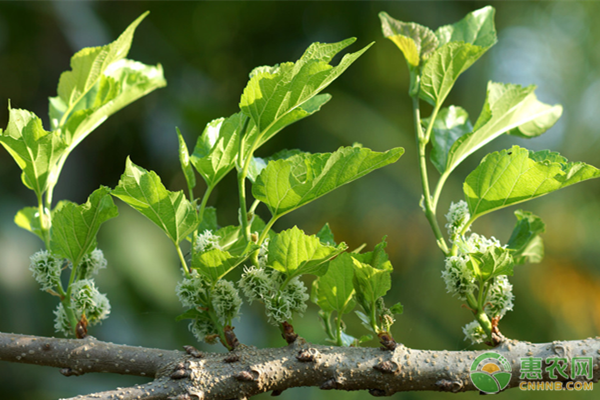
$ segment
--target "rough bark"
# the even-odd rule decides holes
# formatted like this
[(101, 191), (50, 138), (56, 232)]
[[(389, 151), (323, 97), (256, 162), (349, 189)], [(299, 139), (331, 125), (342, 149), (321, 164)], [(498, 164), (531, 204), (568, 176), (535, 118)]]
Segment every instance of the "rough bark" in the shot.
[[(286, 347), (261, 349), (242, 345), (230, 354), (202, 353), (190, 346), (184, 351), (173, 351), (118, 345), (89, 338), (83, 340), (59, 339), (0, 333), (0, 360), (59, 367), (65, 375), (74, 375), (91, 372), (105, 372), (154, 377), (154, 381), (145, 385), (77, 397), (77, 399), (176, 399), (181, 400), (246, 398), (270, 390), (277, 394), (284, 390), (301, 386), (319, 387), (324, 390), (368, 390), (373, 396), (388, 396), (401, 391), (445, 391), (456, 392), (476, 390), (469, 377), (471, 362), (484, 351), (440, 351), (416, 350), (400, 345), (393, 351), (376, 348), (349, 348), (309, 344), (301, 339)], [(562, 357), (593, 356), (593, 381), (597, 382), (600, 377), (600, 337), (576, 341), (559, 341), (541, 344), (508, 340), (493, 350), (505, 356), (512, 366), (513, 374), (509, 387), (517, 387), (521, 381), (519, 375), (519, 357)], [(544, 371), (543, 380), (551, 381)]]

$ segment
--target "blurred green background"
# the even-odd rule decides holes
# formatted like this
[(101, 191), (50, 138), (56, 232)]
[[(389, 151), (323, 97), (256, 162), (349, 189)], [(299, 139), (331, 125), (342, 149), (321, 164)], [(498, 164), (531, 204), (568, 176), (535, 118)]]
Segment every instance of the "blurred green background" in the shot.
[[(286, 129), (257, 154), (265, 156), (285, 147), (323, 153), (357, 141), (378, 151), (401, 145), (408, 150), (399, 162), (345, 187), (278, 221), (277, 230), (297, 225), (313, 234), (328, 220), (338, 241), (345, 241), (353, 248), (365, 242), (370, 249), (386, 234), (395, 271), (389, 302), (401, 301), (406, 309), (393, 328), (396, 339), (410, 347), (424, 349), (471, 349), (460, 329), (472, 319), (460, 302), (446, 293), (440, 273), (444, 262), (418, 204), (420, 197), (406, 63), (398, 49), (381, 35), (377, 12), (384, 10), (397, 19), (417, 22), (434, 28), (457, 20), (488, 2), (153, 2), (0, 2), (0, 102), (11, 100), (12, 107), (29, 109), (42, 117), (47, 128), (47, 97), (55, 96), (59, 73), (69, 68), (69, 57), (82, 47), (107, 44), (144, 10), (152, 11), (137, 31), (129, 57), (149, 64), (163, 63), (168, 86), (127, 107), (99, 127), (70, 157), (53, 197), (82, 203), (98, 185), (116, 186), (128, 154), (139, 165), (157, 172), (171, 191), (185, 188), (178, 162), (175, 126), (179, 126), (191, 148), (207, 121), (234, 113), (252, 67), (296, 60), (310, 43), (338, 41), (355, 35), (359, 41), (348, 50), (355, 51), (374, 40), (375, 45), (326, 90), (334, 97), (319, 113)], [(551, 148), (572, 159), (600, 166), (600, 23), (600, 4), (592, 2), (495, 2), (499, 42), (461, 78), (446, 103), (462, 105), (474, 121), (482, 108), (487, 80), (538, 85), (537, 95), (543, 102), (564, 104), (564, 114), (558, 124), (542, 137), (528, 142), (506, 136), (472, 156), (452, 175), (438, 210), (442, 217), (451, 201), (462, 199), (461, 182), (487, 152), (517, 144), (534, 149)], [(546, 221), (546, 257), (541, 264), (520, 266), (514, 275), (515, 310), (502, 319), (501, 330), (509, 337), (536, 342), (585, 338), (600, 334), (600, 181), (591, 181), (523, 205)], [(101, 340), (171, 349), (195, 343), (184, 322), (173, 322), (182, 310), (173, 291), (179, 277), (177, 256), (168, 239), (148, 221), (118, 201), (121, 215), (104, 226), (98, 241), (110, 264), (96, 279), (101, 291), (107, 294), (113, 307), (110, 318), (90, 332)], [(55, 299), (39, 290), (28, 269), (29, 257), (43, 245), (36, 237), (12, 224), (16, 210), (35, 203), (35, 196), (21, 184), (19, 168), (3, 149), (0, 154), (0, 331), (52, 336)], [(96, 374), (65, 378), (54, 369), (1, 362), (0, 389), (2, 399), (51, 399), (98, 391), (144, 382), (141, 378)], [(265, 324), (260, 303), (245, 307), (235, 330), (241, 342), (261, 347), (284, 345), (277, 329)], [(211, 198), (222, 225), (236, 223), (238, 206), (234, 179), (229, 175)], [(507, 241), (515, 221), (512, 208), (484, 217), (475, 224), (474, 231)], [(281, 398), (370, 399), (366, 392), (327, 392), (304, 388), (286, 391)], [(312, 342), (324, 343), (313, 305), (296, 324), (297, 331)], [(517, 389), (499, 395), (508, 398), (598, 398), (592, 393), (522, 393)], [(396, 393), (396, 399), (446, 399), (454, 396), (438, 393)], [(355, 316), (348, 317), (350, 334), (364, 334)], [(0, 127), (6, 127), (7, 111), (0, 107)], [(223, 349), (200, 344), (199, 349), (216, 351)], [(460, 397), (475, 398), (479, 394), (469, 393)], [(202, 182), (195, 190), (201, 196)]]

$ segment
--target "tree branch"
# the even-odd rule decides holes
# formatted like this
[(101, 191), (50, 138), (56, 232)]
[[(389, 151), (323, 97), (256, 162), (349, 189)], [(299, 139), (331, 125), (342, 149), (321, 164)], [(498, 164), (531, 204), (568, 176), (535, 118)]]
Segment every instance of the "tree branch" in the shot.
[[(77, 399), (132, 399), (136, 398), (194, 400), (245, 398), (268, 391), (278, 393), (294, 387), (307, 386), (343, 390), (368, 390), (373, 396), (388, 396), (400, 391), (446, 391), (455, 392), (475, 390), (469, 375), (471, 364), (476, 357), (486, 351), (440, 351), (414, 350), (400, 345), (393, 351), (370, 348), (354, 348), (314, 345), (299, 339), (291, 345), (281, 348), (259, 349), (242, 345), (236, 350), (227, 354), (201, 353), (189, 346), (186, 352), (151, 349), (111, 344), (92, 339), (77, 340), (47, 338), (0, 333), (0, 360), (68, 368), (76, 372), (108, 372), (155, 377), (155, 381), (145, 385), (77, 397)], [(564, 357), (587, 356), (593, 358), (593, 381), (597, 382), (600, 377), (600, 338), (576, 341), (559, 341), (541, 344), (508, 340), (493, 350), (507, 358), (512, 368), (512, 378), (508, 387), (517, 387), (521, 381), (519, 375), (520, 357)], [(563, 377), (552, 380), (544, 370), (543, 381), (566, 381)]]

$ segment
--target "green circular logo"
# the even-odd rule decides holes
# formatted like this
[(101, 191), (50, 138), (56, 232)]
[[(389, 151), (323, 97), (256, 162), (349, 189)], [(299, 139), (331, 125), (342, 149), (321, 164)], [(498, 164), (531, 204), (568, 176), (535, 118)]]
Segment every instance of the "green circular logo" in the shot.
[(495, 394), (506, 388), (512, 376), (512, 370), (510, 364), (506, 358), (498, 353), (494, 352), (487, 352), (478, 356), (471, 365), (470, 372), (471, 379), (475, 387), (486, 394)]

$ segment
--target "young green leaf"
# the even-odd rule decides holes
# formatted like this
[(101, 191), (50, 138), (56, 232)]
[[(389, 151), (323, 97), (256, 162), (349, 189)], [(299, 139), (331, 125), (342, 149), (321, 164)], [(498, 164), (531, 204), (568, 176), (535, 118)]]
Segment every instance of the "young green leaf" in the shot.
[(84, 256), (93, 250), (96, 246), (96, 236), (101, 224), (118, 215), (118, 210), (110, 195), (110, 189), (102, 186), (91, 194), (85, 204), (79, 205), (66, 201), (59, 210), (53, 213), (53, 222), (51, 230), (51, 248), (53, 252), (70, 260), (73, 266), (78, 266)]
[(485, 282), (495, 277), (503, 275), (513, 276), (513, 272), (514, 262), (509, 250), (501, 247), (491, 246), (483, 253), (478, 252), (469, 254), (470, 262), (476, 277), (482, 281)]
[(25, 207), (17, 212), (14, 218), (14, 221), (16, 225), (24, 229), (33, 233), (39, 237), (44, 240), (43, 232), (41, 228), (40, 221), (39, 208), (33, 207)]
[(148, 218), (164, 231), (176, 245), (196, 229), (198, 222), (195, 206), (185, 198), (183, 191), (173, 192), (167, 191), (156, 172), (146, 170), (136, 165), (127, 158), (125, 171), (121, 178), (117, 187), (112, 191), (112, 195), (116, 196)]
[(514, 145), (510, 150), (505, 150), (488, 154), (473, 172), (467, 176), (463, 188), (471, 216), (471, 223), (478, 217), (491, 211), (536, 198), (573, 184), (600, 176), (600, 170), (594, 167), (581, 162), (569, 162), (557, 153), (553, 153), (546, 150), (534, 153)]
[(217, 217), (216, 212), (216, 208), (212, 207), (206, 207), (204, 210), (204, 214), (201, 222), (197, 228), (198, 232), (204, 232), (205, 230), (216, 231), (218, 228)]
[[(70, 104), (61, 96), (50, 98), (50, 112), (52, 124), (55, 129), (61, 128), (67, 143), (72, 149), (110, 116), (131, 103), (158, 88), (166, 86), (166, 82), (163, 76), (162, 66), (149, 66), (132, 60), (120, 59), (104, 68), (95, 85), (89, 88), (83, 97), (78, 98), (77, 103)], [(88, 79), (95, 77), (95, 71), (89, 71), (92, 76)], [(77, 93), (79, 89), (75, 86), (72, 93)], [(59, 83), (59, 96), (61, 93), (61, 87)], [(64, 123), (60, 123), (64, 118)]]
[(324, 274), (327, 269), (327, 262), (344, 251), (347, 247), (344, 242), (336, 247), (325, 245), (314, 235), (310, 236), (306, 235), (303, 231), (294, 226), (293, 228), (283, 231), (272, 236), (269, 242), (267, 262), (268, 266), (286, 274), (289, 280), (295, 276), (303, 274), (313, 274), (319, 276)]
[(386, 271), (391, 272), (393, 268), (385, 249), (387, 246), (386, 237), (383, 237), (381, 243), (376, 245), (373, 251), (359, 254), (351, 254), (355, 259), (361, 262), (369, 265), (377, 269)]
[(543, 257), (544, 253), (543, 241), (539, 235), (545, 232), (545, 225), (539, 217), (530, 212), (516, 209), (515, 214), (517, 221), (507, 245), (516, 264), (533, 263), (540, 263)]
[(321, 107), (331, 99), (331, 95), (327, 94), (320, 94), (311, 98), (278, 120), (267, 131), (260, 131), (252, 120), (249, 122), (246, 133), (242, 139), (242, 150), (241, 154), (244, 161), (248, 156), (283, 129), (293, 123), (312, 115), (321, 109)]
[[(444, 173), (447, 163), (447, 157), (451, 147), (457, 139), (466, 134), (472, 132), (473, 127), (468, 117), (468, 113), (463, 108), (455, 106), (451, 106), (440, 110), (432, 128), (432, 150), (430, 156), (431, 161), (440, 173)], [(423, 122), (428, 124), (430, 119), (424, 119)]]
[(496, 32), (494, 22), (495, 9), (491, 6), (487, 6), (474, 11), (468, 14), (460, 21), (454, 24), (443, 26), (437, 29), (435, 33), (439, 40), (440, 46), (450, 42), (461, 42), (470, 43), (481, 47), (485, 47), (489, 48), (497, 42)]
[(333, 233), (330, 228), (329, 223), (326, 223), (316, 235), (320, 240), (322, 243), (333, 246), (337, 246), (337, 243), (335, 242)]
[(314, 113), (330, 99), (329, 95), (316, 96), (339, 76), (359, 57), (372, 45), (367, 46), (358, 52), (345, 55), (337, 66), (333, 67), (329, 63), (335, 55), (355, 41), (353, 37), (340, 42), (331, 44), (313, 43), (296, 63), (287, 62), (272, 67), (268, 66), (258, 67), (251, 72), (249, 81), (241, 97), (240, 108), (252, 120), (253, 126), (248, 125), (248, 134), (244, 141), (242, 152), (245, 159), (257, 148), (286, 126)]
[(234, 256), (227, 251), (215, 248), (204, 252), (195, 252), (192, 262), (192, 268), (198, 270), (198, 272), (205, 276), (214, 284), (222, 278), (228, 273), (247, 259), (249, 253), (259, 248), (259, 246), (250, 244), (245, 255), (239, 256)]
[(541, 134), (552, 126), (562, 114), (562, 109), (560, 105), (551, 106), (540, 102), (534, 94), (535, 86), (522, 87), (518, 85), (489, 82), (486, 100), (482, 111), (471, 133), (463, 135), (454, 142), (448, 153), (446, 166), (444, 171), (447, 175), (468, 156), (503, 133), (517, 134), (522, 137), (524, 132), (531, 134)]
[(259, 157), (253, 157), (251, 161), (247, 177), (253, 184), (258, 176), (267, 165), (269, 161), (284, 159), (287, 159), (293, 156), (300, 154), (307, 153), (297, 149), (284, 149), (279, 151), (271, 156), (263, 158)]
[(422, 60), (426, 60), (438, 46), (438, 40), (434, 32), (428, 28), (413, 22), (402, 22), (391, 17), (385, 12), (380, 12), (379, 15), (381, 22), (383, 34), (384, 36), (394, 42), (403, 53), (409, 65), (416, 68)]
[(436, 34), (440, 43), (439, 48), (429, 57), (422, 70), (420, 97), (435, 106), (441, 106), (459, 76), (483, 55), (497, 41), (494, 23), (494, 8), (488, 6), (482, 9), (474, 11), (457, 23), (439, 28)]
[(353, 255), (354, 277), (353, 284), (355, 289), (358, 302), (365, 311), (369, 312), (375, 308), (376, 303), (379, 298), (384, 296), (391, 289), (391, 271), (386, 269), (379, 269), (358, 260)]
[(0, 142), (14, 159), (23, 172), (22, 180), (25, 185), (36, 193), (39, 199), (47, 189), (49, 177), (57, 162), (66, 149), (66, 145), (60, 136), (53, 132), (48, 132), (43, 129), (41, 121), (34, 113), (25, 110), (9, 108), (9, 122), (5, 131), (0, 130)]
[(327, 311), (338, 311), (338, 318), (343, 314), (350, 313), (355, 306), (353, 281), (354, 269), (354, 262), (349, 253), (343, 253), (330, 261), (327, 273), (317, 279), (312, 285), (316, 285), (316, 291), (317, 303), (322, 310)]
[[(94, 100), (108, 96), (114, 97), (114, 86), (111, 94), (111, 85), (105, 81), (103, 85), (98, 86), (108, 68), (114, 63), (125, 58), (129, 51), (135, 30), (148, 13), (148, 11), (135, 20), (115, 41), (105, 46), (86, 48), (82, 49), (71, 58), (71, 70), (62, 73), (58, 85), (58, 96), (50, 99), (50, 118), (53, 130), (62, 127), (73, 112), (77, 110), (90, 109), (92, 104), (98, 103)], [(68, 143), (82, 139), (75, 137), (72, 131)]]
[(190, 161), (204, 179), (210, 188), (214, 188), (223, 177), (235, 167), (236, 158), (239, 150), (239, 139), (245, 118), (242, 113), (237, 113), (227, 118), (220, 118), (212, 121), (207, 124), (203, 132), (198, 138)]
[[(196, 181), (194, 171), (190, 162), (190, 158), (186, 143), (179, 129), (176, 126), (177, 137), (178, 135), (179, 151), (179, 159), (182, 171), (184, 174), (188, 188), (191, 193), (196, 184)], [(193, 198), (190, 198), (190, 201), (193, 201)]]
[(271, 161), (258, 177), (252, 188), (253, 196), (267, 205), (273, 216), (277, 218), (306, 204), (326, 194), (343, 185), (359, 178), (377, 169), (397, 161), (404, 152), (403, 148), (394, 148), (383, 153), (375, 152), (367, 148), (353, 147), (339, 148), (335, 153), (301, 154), (282, 160)]

